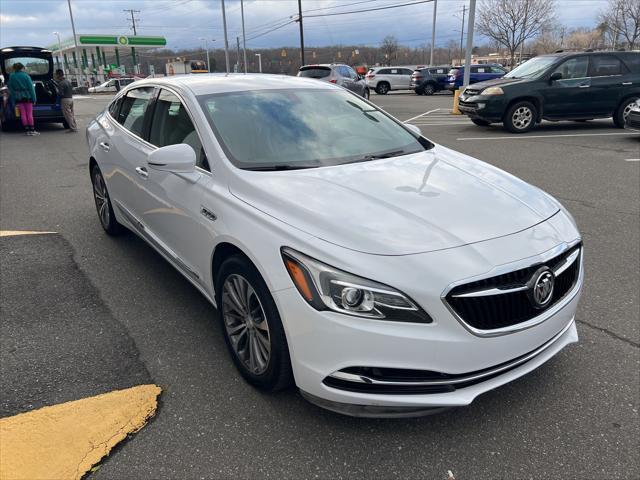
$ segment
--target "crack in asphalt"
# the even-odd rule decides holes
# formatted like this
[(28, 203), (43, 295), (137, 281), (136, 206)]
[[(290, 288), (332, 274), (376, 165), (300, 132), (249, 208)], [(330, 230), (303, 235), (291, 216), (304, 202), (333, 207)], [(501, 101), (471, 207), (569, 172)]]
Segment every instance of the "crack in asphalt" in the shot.
[(640, 343), (634, 341), (626, 338), (606, 328), (597, 326), (583, 320), (576, 318), (576, 322), (578, 322), (581, 324), (604, 333), (615, 339), (622, 341), (636, 348), (640, 348)]

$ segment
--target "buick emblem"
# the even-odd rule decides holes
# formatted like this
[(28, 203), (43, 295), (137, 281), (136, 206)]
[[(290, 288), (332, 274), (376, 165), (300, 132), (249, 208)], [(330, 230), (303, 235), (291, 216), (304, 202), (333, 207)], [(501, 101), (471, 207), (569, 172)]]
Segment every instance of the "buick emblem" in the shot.
[(547, 306), (550, 302), (553, 296), (555, 277), (552, 271), (547, 267), (542, 267), (534, 273), (530, 282), (529, 296), (532, 303), (535, 308), (541, 309)]

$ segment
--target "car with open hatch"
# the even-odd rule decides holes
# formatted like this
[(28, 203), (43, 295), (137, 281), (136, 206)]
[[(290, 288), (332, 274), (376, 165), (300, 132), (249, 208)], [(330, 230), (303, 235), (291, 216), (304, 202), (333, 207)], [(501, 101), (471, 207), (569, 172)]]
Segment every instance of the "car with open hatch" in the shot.
[(471, 403), (479, 395), (518, 378), (544, 363), (578, 338), (574, 318), (583, 283), (583, 248), (580, 234), (570, 213), (552, 196), (495, 167), (430, 141), (415, 127), (403, 123), (361, 97), (335, 85), (305, 78), (278, 75), (204, 75), (142, 80), (126, 87), (87, 127), (90, 175), (99, 222), (109, 235), (131, 230), (153, 247), (216, 307), (230, 356), (243, 378), (260, 389), (274, 391), (296, 385), (305, 398), (327, 409), (355, 416), (417, 416)]
[(480, 126), (486, 126), (492, 123), (502, 123), (505, 129), (514, 133), (528, 132), (543, 120), (554, 121), (566, 120), (585, 121), (597, 118), (612, 118), (615, 126), (622, 128), (633, 104), (640, 98), (640, 52), (606, 51), (587, 51), (583, 52), (561, 52), (535, 57), (520, 65), (500, 79), (483, 82), (466, 87), (459, 98), (459, 110)]

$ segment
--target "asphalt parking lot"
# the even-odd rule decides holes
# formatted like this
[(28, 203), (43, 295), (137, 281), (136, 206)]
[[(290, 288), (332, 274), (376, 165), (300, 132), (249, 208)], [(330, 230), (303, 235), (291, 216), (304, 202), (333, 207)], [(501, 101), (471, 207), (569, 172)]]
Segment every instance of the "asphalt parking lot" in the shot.
[(80, 133), (66, 135), (58, 125), (43, 126), (39, 137), (3, 133), (0, 142), (0, 229), (58, 232), (44, 236), (0, 238), (2, 331), (0, 337), (1, 417), (47, 405), (151, 381), (163, 388), (158, 415), (141, 431), (118, 448), (90, 478), (409, 478), (446, 479), (450, 470), (457, 479), (639, 479), (640, 421), (640, 135), (613, 128), (611, 121), (545, 123), (526, 135), (512, 135), (499, 126), (476, 127), (466, 117), (450, 115), (452, 96), (419, 97), (405, 92), (381, 96), (372, 94), (371, 100), (401, 120), (418, 125), (429, 139), (499, 167), (542, 188), (562, 201), (575, 217), (585, 240), (586, 283), (577, 318), (580, 341), (526, 377), (479, 397), (471, 406), (424, 418), (399, 420), (354, 419), (324, 411), (304, 401), (295, 390), (273, 395), (261, 394), (242, 381), (230, 361), (215, 311), (187, 280), (133, 234), (113, 239), (104, 234), (97, 219), (90, 186), (84, 128), (109, 99), (103, 96), (76, 99)]

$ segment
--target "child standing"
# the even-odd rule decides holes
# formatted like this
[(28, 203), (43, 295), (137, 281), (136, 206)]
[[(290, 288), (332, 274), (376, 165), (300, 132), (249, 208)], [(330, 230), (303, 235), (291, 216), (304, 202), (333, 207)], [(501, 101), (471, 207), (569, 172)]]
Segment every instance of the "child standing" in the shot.
[(10, 94), (19, 110), (22, 124), (25, 129), (25, 134), (30, 136), (39, 135), (39, 132), (35, 131), (33, 115), (33, 106), (36, 102), (36, 94), (32, 79), (24, 70), (24, 65), (18, 62), (13, 65), (13, 72), (9, 78), (8, 86)]

